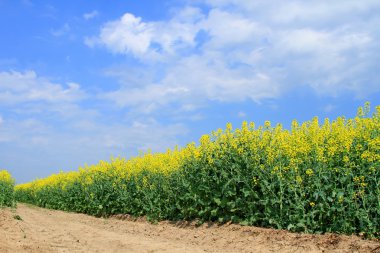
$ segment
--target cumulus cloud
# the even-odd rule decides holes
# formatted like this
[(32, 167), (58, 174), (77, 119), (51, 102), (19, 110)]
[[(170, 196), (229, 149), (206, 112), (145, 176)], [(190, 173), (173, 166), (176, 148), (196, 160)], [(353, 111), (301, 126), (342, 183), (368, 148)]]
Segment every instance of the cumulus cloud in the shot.
[(0, 104), (17, 104), (26, 102), (41, 101), (49, 103), (72, 102), (82, 99), (85, 95), (84, 91), (82, 91), (79, 84), (72, 82), (70, 82), (65, 85), (54, 83), (43, 77), (39, 77), (34, 71), (16, 72), (18, 71), (12, 71), (8, 72), (0, 72)]
[(102, 45), (106, 47), (114, 53), (129, 54), (142, 59), (159, 60), (166, 56), (172, 55), (179, 50), (189, 47), (193, 47), (195, 44), (194, 40), (198, 29), (196, 23), (203, 17), (200, 10), (201, 9), (189, 7), (182, 10), (172, 19), (168, 21), (156, 22), (144, 22), (141, 18), (129, 13), (124, 14), (119, 20), (108, 22), (102, 26), (99, 36), (95, 37), (86, 38), (85, 43), (92, 48), (96, 45)]
[(208, 17), (202, 24), (202, 29), (206, 30), (211, 38), (208, 44), (207, 43), (208, 49), (217, 49), (230, 46), (234, 47), (251, 42), (256, 35), (262, 35), (263, 29), (260, 25), (253, 20), (238, 13), (229, 12), (218, 9), (213, 9), (208, 13)]
[[(359, 97), (380, 91), (380, 74), (375, 70), (379, 68), (380, 47), (378, 27), (380, 23), (377, 13), (380, 9), (380, 2), (372, 0), (339, 2), (319, 1), (287, 1), (276, 4), (272, 1), (214, 0), (199, 1), (194, 0), (174, 14), (169, 20), (147, 21), (130, 13), (126, 13), (118, 20), (105, 23), (100, 29), (99, 35), (91, 38), (92, 46), (101, 45), (114, 53), (135, 57), (143, 63), (141, 69), (147, 66), (161, 68), (160, 79), (142, 80), (140, 85), (131, 86), (123, 83), (120, 89), (105, 95), (107, 99), (113, 100), (120, 106), (131, 107), (149, 113), (171, 103), (194, 104), (201, 104), (209, 100), (236, 102), (249, 99), (258, 103), (266, 99), (278, 98), (283, 94), (299, 87), (310, 87), (323, 96), (338, 96), (342, 93), (349, 92)], [(209, 6), (206, 10), (196, 6), (200, 2)]]
[(137, 55), (147, 53), (151, 41), (152, 35), (152, 28), (144, 22), (141, 22), (141, 18), (136, 17), (133, 15), (128, 13), (124, 14), (120, 21), (111, 22), (105, 25), (102, 29), (100, 36), (100, 41), (106, 45), (112, 50), (117, 53), (132, 53)]
[[(89, 147), (94, 144), (94, 136), (98, 136), (96, 145), (105, 148), (110, 148), (112, 143), (123, 143), (124, 147), (131, 149), (139, 143), (143, 143), (157, 149), (162, 147), (174, 142), (175, 136), (186, 132), (183, 125), (163, 125), (152, 118), (140, 117), (127, 118), (116, 115), (117, 120), (113, 123), (109, 123), (109, 118), (105, 117), (107, 108), (89, 108), (82, 103), (88, 99), (97, 100), (95, 93), (91, 98), (76, 82), (69, 82), (64, 85), (55, 83), (44, 77), (39, 76), (33, 71), (18, 72), (12, 71), (8, 72), (0, 72), (0, 104), (3, 108), (2, 112), (12, 115), (9, 120), (4, 120), (0, 114), (0, 126), (3, 127), (2, 133), (13, 138), (16, 143), (28, 143), (28, 140), (49, 140), (49, 145), (56, 143), (57, 129), (62, 130), (62, 142), (65, 142), (65, 134), (74, 135), (79, 134), (87, 139), (86, 143), (93, 143)], [(131, 94), (125, 97), (117, 97), (116, 93), (114, 99), (122, 106), (129, 105), (136, 106), (143, 101), (152, 100), (152, 93), (140, 94), (137, 88), (135, 94)], [(156, 87), (153, 92), (164, 98), (183, 92), (182, 88), (178, 87), (163, 89)], [(143, 94), (146, 98), (140, 98)], [(160, 106), (160, 100), (156, 104)]]

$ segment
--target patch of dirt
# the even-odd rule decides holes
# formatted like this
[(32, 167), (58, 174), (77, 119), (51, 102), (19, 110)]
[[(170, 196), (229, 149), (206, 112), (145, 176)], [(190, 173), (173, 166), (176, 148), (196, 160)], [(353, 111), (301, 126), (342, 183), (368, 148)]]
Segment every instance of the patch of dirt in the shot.
[(167, 221), (156, 224), (151, 224), (142, 219), (134, 220), (126, 216), (121, 215), (107, 219), (94, 217), (80, 214), (44, 209), (19, 203), (17, 210), (7, 209), (0, 209), (0, 252), (121, 252), (144, 252), (148, 253), (169, 252), (248, 252), (262, 253), (271, 252), (296, 253), (307, 252), (313, 253), (344, 252), (359, 252), (380, 253), (380, 242), (376, 240), (364, 240), (356, 236), (346, 236), (333, 234), (317, 235), (290, 233), (286, 231), (241, 226), (232, 224), (228, 224), (220, 226), (216, 224), (204, 224), (200, 226), (196, 226), (195, 222), (171, 222)]

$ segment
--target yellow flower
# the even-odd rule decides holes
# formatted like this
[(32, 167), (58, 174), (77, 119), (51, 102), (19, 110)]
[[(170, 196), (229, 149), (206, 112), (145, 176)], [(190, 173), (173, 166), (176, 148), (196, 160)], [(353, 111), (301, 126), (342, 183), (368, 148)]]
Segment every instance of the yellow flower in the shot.
[(306, 172), (306, 173), (308, 176), (312, 176), (314, 173), (315, 172), (311, 169), (307, 169)]
[(258, 180), (257, 177), (253, 177), (252, 180), (253, 184), (256, 185), (258, 184)]
[(12, 178), (10, 173), (9, 172), (5, 170), (1, 170), (0, 173), (0, 181), (4, 181), (10, 183), (14, 182), (13, 181), (13, 178)]
[(313, 202), (311, 202), (309, 203), (311, 207), (314, 207), (315, 205), (315, 203)]

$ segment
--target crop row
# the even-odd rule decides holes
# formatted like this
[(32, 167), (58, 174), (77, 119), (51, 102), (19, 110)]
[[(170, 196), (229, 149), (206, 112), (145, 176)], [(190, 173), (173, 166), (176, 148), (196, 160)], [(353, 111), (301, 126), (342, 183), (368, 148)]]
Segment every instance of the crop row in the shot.
[(145, 215), (152, 220), (187, 220), (196, 219), (203, 221), (233, 222), (243, 224), (316, 233), (333, 232), (380, 237), (380, 151), (380, 107), (369, 117), (369, 104), (359, 109), (358, 116), (352, 119), (338, 118), (332, 121), (327, 119), (321, 124), (317, 117), (302, 124), (293, 121), (290, 131), (279, 125), (273, 126), (267, 121), (263, 126), (255, 127), (254, 123), (243, 123), (241, 128), (233, 129), (229, 123), (224, 130), (220, 129), (209, 135), (202, 135), (199, 146), (192, 143), (183, 148), (178, 148), (162, 153), (148, 153), (128, 160), (120, 158), (113, 159), (109, 162), (102, 161), (98, 164), (67, 173), (62, 172), (15, 187), (17, 200), (35, 204), (44, 207), (80, 212), (98, 216), (105, 216), (122, 213), (137, 216)]

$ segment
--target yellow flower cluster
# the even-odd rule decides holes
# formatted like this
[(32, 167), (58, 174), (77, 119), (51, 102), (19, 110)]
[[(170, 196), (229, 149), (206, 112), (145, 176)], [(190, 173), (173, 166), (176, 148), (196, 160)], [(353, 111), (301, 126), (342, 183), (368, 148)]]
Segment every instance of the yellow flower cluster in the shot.
[(167, 174), (178, 169), (182, 162), (187, 158), (196, 155), (199, 151), (194, 144), (189, 144), (186, 148), (182, 149), (175, 148), (174, 150), (168, 150), (164, 153), (159, 153), (153, 154), (149, 152), (140, 156), (132, 158), (128, 160), (123, 158), (112, 158), (111, 162), (101, 161), (95, 165), (81, 167), (78, 171), (66, 172), (60, 172), (41, 179), (37, 179), (31, 182), (17, 185), (15, 190), (25, 190), (35, 192), (46, 187), (58, 187), (64, 190), (68, 184), (75, 182), (80, 182), (84, 187), (93, 183), (93, 175), (98, 173), (118, 178), (120, 183), (123, 179), (128, 179), (131, 175), (135, 175), (145, 170), (150, 172), (157, 173)]
[[(102, 161), (95, 165), (85, 166), (77, 171), (67, 173), (63, 172), (17, 186), (16, 190), (28, 191), (33, 194), (41, 189), (52, 187), (64, 191), (68, 185), (78, 181), (83, 188), (93, 184), (94, 176), (99, 174), (111, 177), (113, 186), (124, 189), (123, 182), (127, 181), (134, 175), (138, 175), (143, 172), (158, 173), (165, 176), (183, 167), (190, 159), (202, 165), (200, 169), (213, 168), (220, 168), (227, 171), (231, 171), (230, 164), (243, 164), (247, 170), (259, 170), (265, 174), (289, 182), (299, 187), (307, 187), (307, 183), (318, 177), (322, 170), (328, 170), (334, 173), (339, 173), (343, 172), (347, 175), (359, 166), (367, 166), (373, 175), (379, 168), (380, 160), (380, 134), (373, 134), (380, 132), (380, 106), (377, 107), (373, 117), (366, 117), (369, 111), (369, 105), (366, 104), (365, 108), (360, 109), (357, 117), (347, 120), (342, 116), (331, 122), (327, 118), (322, 124), (316, 116), (311, 120), (301, 124), (294, 120), (289, 130), (283, 128), (281, 124), (274, 125), (267, 120), (263, 126), (256, 128), (254, 123), (243, 122), (241, 128), (234, 130), (232, 124), (228, 123), (225, 130), (219, 129), (208, 135), (203, 135), (200, 139), (200, 144), (190, 143), (186, 147), (169, 150), (163, 153), (154, 153), (149, 152), (130, 159), (114, 158), (110, 162)], [(364, 176), (352, 177), (354, 184), (363, 188), (368, 184)], [(261, 183), (262, 179), (257, 177), (258, 173), (248, 174), (253, 188)], [(0, 172), (0, 179), (9, 179), (9, 175), (4, 172)], [(143, 187), (150, 187), (148, 178), (143, 178)], [(310, 202), (310, 206), (315, 206), (314, 202)], [(344, 201), (341, 196), (339, 201)]]
[(357, 185), (361, 187), (366, 187), (368, 185), (365, 181), (365, 176), (357, 176), (353, 178), (353, 180), (355, 183)]
[[(331, 123), (327, 118), (321, 126), (317, 117), (300, 125), (297, 121), (293, 121), (291, 131), (284, 130), (280, 124), (272, 128), (270, 122), (266, 121), (263, 128), (254, 129), (254, 123), (243, 122), (242, 127), (234, 131), (231, 124), (227, 124), (225, 131), (219, 129), (211, 134), (202, 136), (198, 147), (193, 143), (181, 149), (168, 150), (164, 153), (148, 153), (128, 160), (121, 158), (114, 159), (110, 162), (100, 161), (97, 165), (87, 166), (76, 172), (65, 173), (61, 172), (42, 179), (38, 179), (30, 183), (18, 185), (16, 189), (24, 189), (28, 188), (37, 189), (47, 186), (59, 185), (63, 190), (66, 184), (81, 178), (82, 184), (92, 184), (91, 174), (96, 172), (119, 176), (121, 178), (127, 178), (131, 175), (146, 170), (157, 173), (167, 174), (179, 168), (184, 160), (189, 157), (204, 159), (211, 165), (232, 149), (236, 151), (236, 155), (243, 156), (249, 154), (252, 162), (264, 162), (264, 167), (276, 173), (281, 174), (289, 170), (298, 170), (298, 165), (314, 159), (319, 162), (326, 162), (330, 160), (342, 159), (343, 163), (348, 166), (350, 165), (350, 154), (353, 141), (357, 136), (368, 140), (368, 146), (356, 145), (356, 152), (361, 153), (361, 158), (371, 163), (380, 161), (380, 135), (373, 138), (369, 136), (370, 130), (379, 127), (379, 106), (377, 109), (374, 118), (363, 118), (363, 114), (367, 109), (359, 110), (358, 117), (348, 120), (341, 117)], [(285, 157), (288, 161), (282, 164), (281, 169), (278, 165), (278, 161)], [(0, 172), (0, 177), (9, 179), (9, 175), (4, 172)], [(306, 173), (309, 177), (314, 173), (312, 169), (307, 169)], [(297, 176), (296, 181), (301, 182), (301, 178)]]
[(9, 183), (13, 183), (14, 181), (11, 175), (8, 171), (5, 170), (1, 170), (0, 173), (0, 181)]
[(5, 170), (0, 170), (0, 207), (5, 206), (13, 206), (15, 202), (14, 201), (14, 180), (9, 172)]

